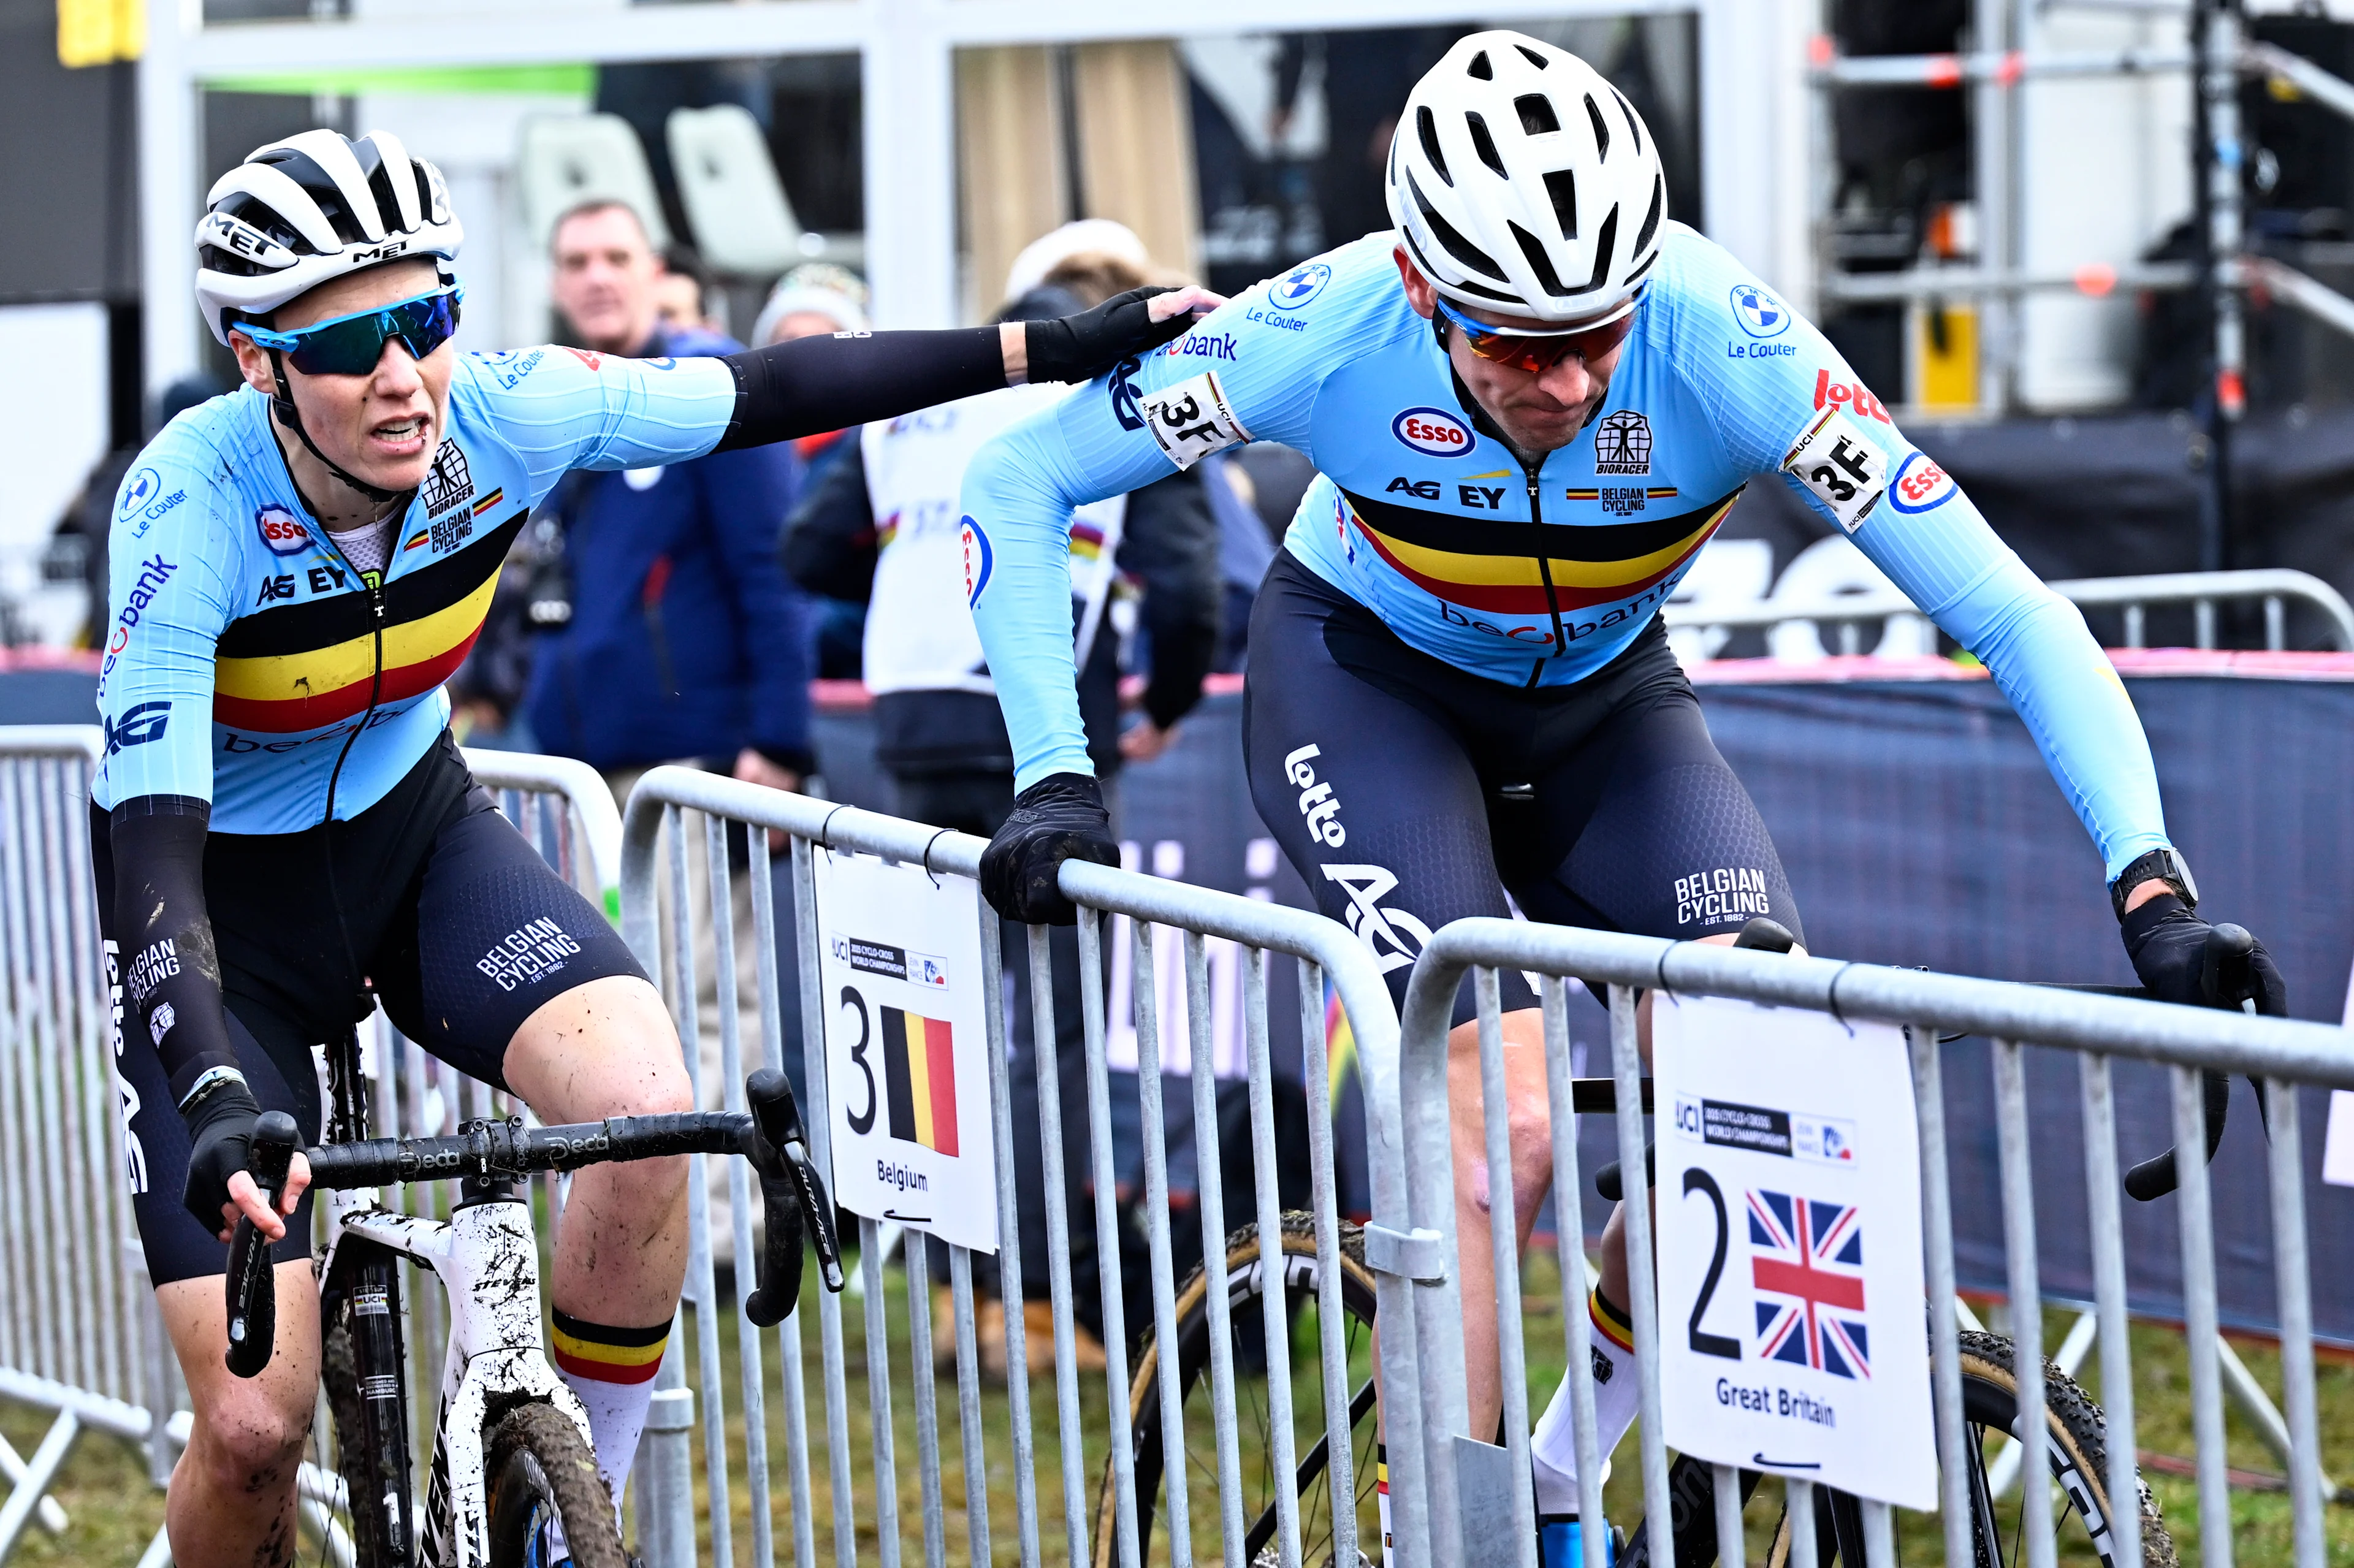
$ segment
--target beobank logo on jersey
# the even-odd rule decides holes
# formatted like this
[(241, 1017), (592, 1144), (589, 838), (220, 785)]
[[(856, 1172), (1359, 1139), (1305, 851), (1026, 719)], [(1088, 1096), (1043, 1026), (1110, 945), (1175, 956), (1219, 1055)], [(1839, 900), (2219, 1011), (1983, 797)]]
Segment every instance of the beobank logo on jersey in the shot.
[(289, 508), (271, 502), (261, 506), (255, 514), (257, 525), (265, 546), (275, 555), (284, 556), (295, 555), (308, 547), (312, 542), (307, 527)]
[(1473, 449), (1476, 440), (1469, 428), (1456, 417), (1437, 408), (1425, 407), (1406, 409), (1394, 418), (1392, 429), (1397, 440), (1413, 450), (1427, 455), (1446, 457), (1462, 456)]

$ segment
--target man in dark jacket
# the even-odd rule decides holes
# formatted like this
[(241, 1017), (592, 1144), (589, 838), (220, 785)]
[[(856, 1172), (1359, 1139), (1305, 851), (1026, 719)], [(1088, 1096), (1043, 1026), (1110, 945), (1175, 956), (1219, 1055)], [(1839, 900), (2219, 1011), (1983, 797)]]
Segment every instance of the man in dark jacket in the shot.
[[(570, 617), (537, 648), (524, 709), (542, 749), (583, 759), (611, 778), (667, 761), (694, 759), (751, 781), (793, 789), (811, 768), (807, 684), (811, 673), (801, 599), (778, 567), (777, 535), (798, 482), (798, 460), (789, 446), (728, 451), (671, 467), (569, 476), (548, 503), (560, 518)], [(578, 352), (648, 358), (733, 352), (740, 345), (709, 332), (663, 327), (656, 316), (656, 286), (663, 267), (629, 207), (607, 202), (585, 204), (559, 219), (553, 235), (555, 299)]]

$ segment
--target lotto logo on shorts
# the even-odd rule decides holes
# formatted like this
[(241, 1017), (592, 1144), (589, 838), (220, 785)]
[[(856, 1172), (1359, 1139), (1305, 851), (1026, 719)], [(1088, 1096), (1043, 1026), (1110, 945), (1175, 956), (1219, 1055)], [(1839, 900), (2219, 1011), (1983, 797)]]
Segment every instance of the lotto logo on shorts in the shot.
[(477, 961), (476, 969), (496, 982), (502, 991), (511, 992), (521, 984), (537, 980), (564, 967), (568, 958), (581, 953), (581, 945), (551, 918), (543, 917), (512, 931)]
[(1771, 915), (1770, 897), (1763, 872), (1754, 868), (1721, 868), (1674, 880), (1678, 924), (1713, 924), (1732, 918)]
[(1298, 802), (1310, 834), (1331, 847), (1339, 848), (1346, 842), (1345, 829), (1337, 819), (1341, 807), (1330, 782), (1320, 782), (1308, 760), (1320, 756), (1320, 748), (1313, 743), (1292, 751), (1284, 758), (1286, 776), (1291, 783), (1303, 789)]

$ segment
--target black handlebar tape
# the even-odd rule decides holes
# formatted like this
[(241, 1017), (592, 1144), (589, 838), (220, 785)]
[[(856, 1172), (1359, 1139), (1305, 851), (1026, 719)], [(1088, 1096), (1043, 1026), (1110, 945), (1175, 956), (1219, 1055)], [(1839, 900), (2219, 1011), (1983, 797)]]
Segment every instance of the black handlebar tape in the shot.
[[(240, 1217), (235, 1229), (226, 1280), (228, 1317), (227, 1368), (236, 1376), (249, 1379), (259, 1375), (270, 1361), (274, 1345), (275, 1296), (270, 1245), (249, 1218)], [(283, 1111), (270, 1111), (258, 1119), (249, 1159), (249, 1170), (266, 1202), (273, 1206), (286, 1179), (301, 1134), (292, 1118)]]
[[(800, 1251), (804, 1237), (814, 1244), (828, 1290), (839, 1293), (845, 1284), (832, 1224), (832, 1204), (822, 1180), (806, 1155), (806, 1134), (790, 1083), (780, 1072), (767, 1068), (748, 1078), (747, 1094), (756, 1130), (750, 1155), (761, 1175), (768, 1237), (760, 1261), (760, 1285), (746, 1306), (748, 1313), (762, 1327), (783, 1319), (796, 1302), (801, 1268)], [(788, 1211), (795, 1216), (789, 1228), (779, 1222)], [(782, 1253), (788, 1244), (791, 1250), (789, 1261)]]
[(616, 1118), (599, 1122), (526, 1129), (507, 1122), (474, 1122), (454, 1136), (369, 1139), (309, 1150), (314, 1187), (340, 1190), (491, 1172), (511, 1175), (572, 1171), (597, 1164), (691, 1154), (735, 1154), (751, 1118), (742, 1113), (716, 1111)]
[[(2211, 927), (2206, 938), (2201, 965), (2201, 990), (2209, 1006), (2238, 1012), (2257, 992), (2252, 958), (2256, 942), (2252, 933), (2238, 925), (2227, 923)], [(2166, 1153), (2132, 1167), (2123, 1182), (2129, 1196), (2146, 1202), (2176, 1191), (2179, 1182), (2179, 1149), (2169, 1149)], [(2223, 1073), (2209, 1070), (2201, 1073), (2205, 1160), (2211, 1164), (2223, 1138), (2229, 1102), (2229, 1079)]]
[[(2179, 1184), (2178, 1150), (2170, 1148), (2167, 1152), (2132, 1167), (2126, 1175), (2124, 1184), (2128, 1195), (2140, 1202), (2149, 1202), (2176, 1191)], [(2223, 1135), (2229, 1100), (2229, 1078), (2221, 1072), (2207, 1071), (2201, 1074), (2203, 1119), (2205, 1126), (2205, 1162), (2211, 1163)]]

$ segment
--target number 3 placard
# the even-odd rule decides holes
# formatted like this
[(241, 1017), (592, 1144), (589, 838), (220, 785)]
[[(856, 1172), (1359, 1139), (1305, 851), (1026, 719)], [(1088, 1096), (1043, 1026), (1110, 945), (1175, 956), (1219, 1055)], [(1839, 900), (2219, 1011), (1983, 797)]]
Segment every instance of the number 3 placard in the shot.
[(998, 1245), (996, 1182), (976, 885), (967, 879), (820, 848), (815, 853), (829, 1127), (835, 1199), (854, 1213), (920, 1229), (955, 1245), (993, 1254)]
[(1883, 1023), (1846, 1024), (1823, 1014), (1713, 999), (1676, 1000), (1660, 993), (1654, 1016), (1662, 1398), (1667, 1444), (1695, 1457), (1820, 1482), (1857, 1495), (1921, 1510), (1935, 1507), (1936, 1474), (1925, 1334), (1916, 1119), (1903, 1033)]

